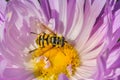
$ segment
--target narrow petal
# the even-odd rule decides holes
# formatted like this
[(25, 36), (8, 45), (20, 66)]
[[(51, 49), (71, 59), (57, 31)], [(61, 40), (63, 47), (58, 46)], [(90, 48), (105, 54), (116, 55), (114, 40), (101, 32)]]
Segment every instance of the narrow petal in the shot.
[(77, 68), (77, 73), (76, 71), (77, 75), (81, 76), (81, 78), (79, 77), (78, 79), (89, 79), (91, 76), (91, 74), (94, 74), (96, 68), (95, 67), (87, 66), (82, 66), (79, 68)]
[(75, 15), (76, 11), (75, 12), (76, 8), (76, 0), (69, 0), (67, 3), (67, 23), (66, 36), (71, 28), (70, 27), (72, 26)]
[(4, 14), (5, 12), (6, 7), (7, 3), (5, 0), (0, 0), (0, 12)]
[(67, 1), (61, 0), (54, 0), (56, 1), (48, 0), (39, 0), (41, 4), (40, 4), (43, 9), (44, 13), (45, 13), (48, 19), (49, 22), (50, 18), (56, 19), (55, 20), (55, 27), (56, 25), (55, 30), (56, 32), (61, 34), (65, 35), (66, 28), (67, 22)]
[[(59, 17), (60, 21), (61, 21), (63, 22), (59, 22), (58, 25), (57, 29), (56, 29), (58, 33), (60, 33), (64, 35), (65, 35), (66, 28), (67, 24), (67, 1), (61, 0), (59, 0), (59, 13), (60, 11)], [(61, 5), (62, 5), (62, 6), (61, 7)]]
[[(0, 11), (0, 31), (1, 35), (0, 36), (0, 41), (3, 37), (3, 32), (5, 19), (4, 10), (0, 9), (1, 10), (3, 11)], [(0, 2), (0, 6), (1, 4), (3, 2)], [(6, 6), (6, 5), (5, 4), (5, 6)]]
[(120, 10), (119, 10), (115, 12), (115, 18), (113, 24), (114, 29), (113, 27), (113, 34), (120, 26), (120, 22), (119, 24), (120, 20)]
[(3, 77), (3, 73), (7, 65), (7, 61), (5, 60), (1, 60), (0, 63), (0, 77)]
[[(103, 39), (107, 33), (106, 30), (107, 32), (107, 28), (106, 24), (102, 24), (100, 28), (91, 36), (85, 44), (84, 47), (80, 48), (76, 45), (76, 48), (79, 49), (77, 50), (81, 52), (88, 51), (89, 51), (93, 49), (102, 43), (103, 43)], [(99, 37), (98, 38), (98, 36), (99, 36)], [(94, 42), (93, 43), (93, 41), (94, 41)]]
[[(52, 0), (39, 0), (40, 6), (44, 13), (47, 21), (46, 21), (46, 24), (48, 24), (49, 27), (49, 23), (51, 20), (55, 20), (55, 25), (56, 27), (54, 29), (50, 27), (50, 29), (52, 29), (53, 31), (56, 31), (58, 32), (61, 31), (61, 29), (57, 29), (59, 27), (62, 27), (58, 25), (61, 24), (61, 21), (60, 21), (60, 15), (59, 12), (60, 10), (59, 7), (61, 6), (59, 5), (59, 0), (52, 1)], [(62, 26), (63, 27), (63, 26)], [(63, 28), (62, 29), (63, 29)]]
[[(73, 21), (71, 27), (69, 25), (67, 29), (69, 30), (69, 31), (66, 36), (67, 36), (67, 38), (71, 40), (75, 40), (78, 36), (81, 31), (84, 19), (83, 21), (83, 13), (84, 1), (82, 0), (77, 0), (76, 3), (74, 16)], [(68, 24), (70, 24), (69, 22)], [(70, 17), (71, 19), (71, 16)], [(68, 19), (68, 21), (69, 21), (69, 20)]]
[(40, 5), (43, 10), (46, 17), (47, 17), (47, 21), (49, 21), (52, 16), (51, 15), (51, 10), (49, 2), (49, 0), (39, 0)]
[(115, 4), (113, 10), (114, 13), (118, 10), (120, 9), (119, 4), (120, 6), (120, 1), (118, 0), (117, 1), (111, 0), (114, 1)]
[(116, 65), (114, 65), (113, 64), (118, 60), (116, 59), (119, 59), (120, 54), (117, 54), (120, 52), (118, 48), (117, 50), (116, 50), (110, 53), (113, 53), (108, 56), (107, 64), (107, 68), (110, 68), (112, 65), (114, 66)]
[[(80, 34), (79, 41), (79, 46), (80, 44), (82, 48), (83, 46), (89, 37), (93, 26), (95, 23), (96, 19), (99, 15), (104, 6), (106, 1), (104, 0), (103, 1), (99, 0), (94, 0), (93, 4), (91, 5), (89, 13), (87, 10), (85, 13), (84, 17), (84, 21), (82, 30)], [(98, 5), (99, 5), (99, 6), (98, 7)], [(94, 12), (95, 11), (97, 12)]]
[(13, 68), (6, 68), (3, 73), (3, 78), (5, 78), (7, 80), (28, 80), (29, 76), (30, 77), (32, 78), (29, 80), (32, 80), (33, 77), (30, 76), (33, 76), (30, 72), (25, 70), (26, 69), (19, 69), (15, 68), (17, 69)]
[(58, 80), (68, 80), (68, 79), (65, 74), (63, 74), (61, 73), (58, 78)]
[(101, 51), (104, 47), (104, 44), (103, 44), (101, 45), (97, 48), (96, 48), (92, 51), (91, 51), (81, 54), (81, 57), (83, 61), (86, 60), (88, 60), (89, 63), (89, 60), (96, 59), (99, 55)]

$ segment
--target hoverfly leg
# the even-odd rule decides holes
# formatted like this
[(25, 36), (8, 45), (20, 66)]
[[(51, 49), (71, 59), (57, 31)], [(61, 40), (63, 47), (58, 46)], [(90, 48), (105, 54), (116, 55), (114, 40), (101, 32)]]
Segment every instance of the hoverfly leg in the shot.
[(49, 60), (49, 56), (46, 60), (47, 62)]
[(59, 48), (62, 53), (66, 56), (66, 55), (62, 49), (60, 48)]
[(28, 52), (31, 53), (37, 50), (38, 49), (35, 49), (30, 51)]
[(65, 41), (63, 42), (67, 43), (69, 42)]
[(66, 53), (65, 55), (64, 51), (61, 52), (66, 56)]

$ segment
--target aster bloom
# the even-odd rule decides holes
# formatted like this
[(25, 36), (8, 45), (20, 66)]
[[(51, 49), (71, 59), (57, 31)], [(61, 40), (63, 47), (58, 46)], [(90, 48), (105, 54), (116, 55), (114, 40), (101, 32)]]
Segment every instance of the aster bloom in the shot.
[[(97, 71), (99, 72), (98, 67), (99, 63), (97, 63), (97, 59), (99, 55), (100, 54), (104, 51), (107, 50), (107, 46), (111, 44), (106, 44), (106, 38), (108, 38), (109, 29), (112, 29), (112, 27), (108, 25), (109, 21), (107, 17), (110, 14), (106, 13), (107, 9), (105, 9), (109, 7), (115, 8), (112, 6), (108, 6), (106, 0), (85, 0), (87, 1), (81, 0), (33, 0), (35, 1), (29, 0), (11, 0), (7, 2), (7, 3), (3, 1), (4, 8), (0, 12), (0, 30), (2, 34), (1, 33), (0, 40), (1, 38), (0, 45), (0, 79), (5, 80), (58, 80), (56, 79), (63, 80), (69, 80), (67, 79), (75, 80), (79, 80), (94, 79), (94, 76)], [(54, 36), (50, 33), (50, 29), (51, 30), (59, 36), (64, 36), (65, 40), (67, 41), (62, 48), (58, 47), (51, 48), (51, 45), (47, 45), (47, 43), (44, 43), (45, 47), (43, 48), (38, 44), (39, 40), (39, 35), (35, 35), (44, 32), (47, 34), (45, 35)], [(118, 31), (118, 28), (116, 28), (116, 31)], [(43, 27), (44, 25), (48, 28)], [(36, 34), (30, 34), (32, 33), (30, 32), (34, 33)], [(115, 34), (118, 35), (118, 33)], [(97, 73), (100, 74), (102, 73)]]

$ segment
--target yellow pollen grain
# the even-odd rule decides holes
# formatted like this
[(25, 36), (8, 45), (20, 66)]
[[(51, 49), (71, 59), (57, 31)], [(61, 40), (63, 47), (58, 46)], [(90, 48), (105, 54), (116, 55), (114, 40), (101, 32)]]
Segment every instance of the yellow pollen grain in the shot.
[(67, 43), (63, 46), (65, 47), (59, 48), (58, 47), (50, 48), (52, 47), (48, 45), (47, 47), (43, 48), (39, 48), (35, 51), (32, 54), (31, 64), (33, 65), (34, 69), (33, 69), (35, 77), (39, 80), (57, 80), (59, 74), (62, 73), (66, 74), (68, 78), (69, 77), (73, 75), (74, 75), (75, 71), (76, 71), (76, 67), (80, 66), (80, 59), (77, 52), (70, 44)]

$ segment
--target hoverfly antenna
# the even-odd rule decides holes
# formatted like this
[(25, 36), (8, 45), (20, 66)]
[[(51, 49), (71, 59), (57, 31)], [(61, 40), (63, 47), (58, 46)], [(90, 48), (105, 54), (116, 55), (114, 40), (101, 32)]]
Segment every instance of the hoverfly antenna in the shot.
[(5, 0), (7, 2), (10, 0)]
[(30, 34), (31, 34), (40, 35), (34, 32), (30, 32)]
[(63, 42), (67, 43), (69, 42), (65, 41)]

